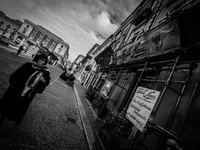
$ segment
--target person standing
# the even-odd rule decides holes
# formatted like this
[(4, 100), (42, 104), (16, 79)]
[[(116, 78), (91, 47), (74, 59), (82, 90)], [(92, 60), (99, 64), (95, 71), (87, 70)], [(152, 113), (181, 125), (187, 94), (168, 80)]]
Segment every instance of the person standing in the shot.
[(37, 93), (42, 93), (50, 81), (50, 73), (47, 67), (46, 66), (48, 59), (47, 61), (47, 56), (44, 54), (38, 54), (38, 55), (34, 57), (33, 62), (28, 62), (23, 65), (18, 69), (10, 75), (9, 82), (10, 85), (2, 97), (0, 101), (0, 124), (2, 124), (5, 117), (11, 120), (16, 121), (16, 125), (20, 124), (31, 102)]
[(17, 57), (21, 52), (22, 50), (23, 52), (23, 45), (21, 45), (18, 49), (16, 55)]

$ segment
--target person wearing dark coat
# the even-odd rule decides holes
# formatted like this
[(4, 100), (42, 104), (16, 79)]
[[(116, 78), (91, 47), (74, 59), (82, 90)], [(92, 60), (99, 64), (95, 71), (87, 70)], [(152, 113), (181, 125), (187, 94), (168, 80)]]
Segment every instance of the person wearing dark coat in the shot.
[(34, 57), (33, 62), (28, 62), (23, 65), (13, 73), (10, 75), (9, 82), (10, 85), (2, 97), (0, 101), (0, 113), (1, 117), (0, 120), (0, 124), (2, 124), (5, 117), (11, 120), (16, 121), (16, 124), (22, 123), (21, 122), (31, 102), (37, 93), (42, 93), (50, 81), (50, 73), (47, 67), (46, 66), (48, 60), (46, 55), (44, 54), (39, 54)]
[(21, 52), (22, 52), (24, 48), (23, 49), (23, 45), (21, 45), (18, 50), (16, 54), (17, 57)]

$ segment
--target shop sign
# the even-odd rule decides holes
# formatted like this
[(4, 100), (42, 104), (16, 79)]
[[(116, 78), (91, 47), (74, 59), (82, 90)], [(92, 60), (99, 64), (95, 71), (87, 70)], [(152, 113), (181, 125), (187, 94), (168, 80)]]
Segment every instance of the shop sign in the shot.
[(147, 36), (143, 35), (139, 37), (138, 36), (139, 40), (138, 41), (133, 43), (129, 43), (122, 47), (122, 49), (121, 49), (116, 52), (116, 56), (117, 64), (119, 64), (129, 62), (136, 60), (141, 59), (147, 56), (149, 51), (148, 45), (146, 41), (146, 37)]
[(128, 44), (123, 47), (122, 50), (124, 53), (124, 63), (125, 63), (131, 60), (132, 58), (133, 60), (133, 55), (135, 47), (136, 47), (134, 43), (130, 43), (132, 44)]
[(147, 122), (155, 104), (159, 96), (160, 92), (155, 90), (150, 89), (142, 87), (139, 86), (137, 89), (135, 94), (130, 104), (128, 110), (127, 108), (127, 112), (126, 116), (128, 120), (132, 122), (135, 126), (137, 128), (142, 132)]
[(117, 64), (126, 63), (126, 62), (130, 62), (147, 57), (156, 55), (160, 54), (159, 55), (169, 51), (179, 49), (180, 47), (180, 34), (178, 28), (178, 23), (176, 22), (172, 22), (163, 26), (159, 29), (157, 29), (153, 31), (147, 35), (141, 35), (139, 36), (137, 41), (133, 43), (130, 42), (123, 46), (121, 49), (114, 53), (114, 54), (110, 62), (110, 64), (114, 64), (114, 62), (117, 62)]
[(123, 62), (123, 55), (122, 50), (120, 50), (116, 52), (117, 65), (118, 64), (124, 63)]

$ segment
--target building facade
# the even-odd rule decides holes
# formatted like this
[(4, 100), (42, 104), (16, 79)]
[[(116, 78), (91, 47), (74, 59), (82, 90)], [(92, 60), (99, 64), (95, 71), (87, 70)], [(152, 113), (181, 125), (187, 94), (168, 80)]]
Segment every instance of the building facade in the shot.
[(1, 11), (0, 12), (0, 35), (3, 35), (10, 39), (12, 41), (16, 40), (14, 39), (16, 34), (18, 30), (21, 26), (24, 23), (18, 20), (15, 20), (11, 18), (10, 18), (7, 16)]
[(95, 60), (94, 59), (95, 54), (96, 56), (97, 51), (96, 51), (97, 49), (100, 45), (96, 43), (88, 52), (86, 55), (86, 56), (81, 62), (82, 65), (81, 66), (79, 70), (76, 74), (78, 80), (82, 83), (83, 83), (83, 86), (87, 89), (90, 84), (91, 81), (95, 79), (92, 79), (95, 77), (97, 65)]
[(80, 66), (82, 66), (82, 62), (81, 64), (82, 60), (86, 57), (84, 56), (80, 54), (80, 55), (77, 56), (77, 57), (71, 65), (70, 68), (72, 69), (71, 72), (72, 73), (74, 73), (77, 78), (77, 73), (79, 70)]
[(98, 52), (94, 59), (99, 66), (95, 80), (91, 82), (92, 90), (88, 96), (99, 119), (107, 122), (96, 134), (96, 142), (106, 149), (138, 149), (142, 150), (181, 149), (199, 149), (200, 131), (198, 127), (200, 123), (197, 119), (199, 112), (199, 91), (200, 84), (199, 80), (200, 74), (200, 65), (199, 67), (200, 58), (198, 53), (200, 46), (200, 41), (199, 37), (200, 33), (199, 26), (200, 19), (195, 15), (200, 13), (200, 0), (180, 0), (176, 1), (168, 0), (144, 0), (122, 24), (117, 31), (113, 34), (101, 45), (97, 49)]
[(23, 41), (28, 48), (26, 52), (26, 53), (30, 55), (30, 56), (35, 54), (38, 50), (38, 48), (36, 47), (41, 46), (46, 47), (49, 51), (56, 55), (58, 58), (59, 59), (57, 63), (61, 65), (66, 65), (62, 63), (65, 62), (66, 62), (68, 58), (69, 54), (69, 45), (60, 38), (46, 29), (41, 26), (37, 25), (30, 21), (26, 19), (25, 19), (16, 36), (16, 39)]

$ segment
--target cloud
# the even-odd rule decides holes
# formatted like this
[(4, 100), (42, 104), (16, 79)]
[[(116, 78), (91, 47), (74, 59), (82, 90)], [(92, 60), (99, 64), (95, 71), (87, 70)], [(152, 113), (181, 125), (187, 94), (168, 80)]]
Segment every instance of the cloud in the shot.
[(0, 9), (4, 12), (10, 17), (22, 20), (27, 19), (37, 24), (42, 26), (51, 32), (55, 34), (61, 38), (70, 45), (69, 53), (72, 60), (76, 58), (79, 53), (85, 55), (95, 43), (101, 44), (102, 42), (112, 34), (136, 7), (140, 2), (141, 0), (83, 0), (19, 0), (7, 0), (0, 5)]
[(107, 37), (113, 33), (114, 33), (115, 29), (116, 31), (118, 27), (116, 24), (112, 24), (110, 18), (109, 14), (106, 12), (100, 12), (102, 13), (98, 15), (95, 21), (96, 21), (97, 26), (96, 30), (97, 28), (97, 33), (99, 30), (99, 33), (104, 35), (104, 37)]

